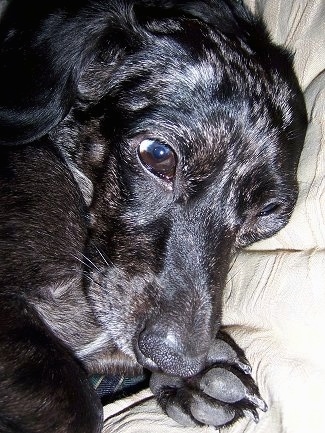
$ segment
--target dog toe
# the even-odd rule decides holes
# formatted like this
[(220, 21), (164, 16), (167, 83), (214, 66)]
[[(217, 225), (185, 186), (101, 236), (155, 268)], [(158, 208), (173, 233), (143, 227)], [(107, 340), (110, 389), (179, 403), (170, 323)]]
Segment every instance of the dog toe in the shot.
[(235, 419), (236, 415), (236, 411), (229, 405), (223, 405), (219, 402), (212, 400), (206, 398), (198, 395), (194, 395), (192, 401), (190, 408), (191, 412), (195, 419), (203, 424), (218, 427), (220, 427), (228, 424)]
[(224, 363), (235, 366), (246, 374), (251, 374), (252, 370), (250, 365), (243, 352), (229, 335), (224, 332), (219, 331), (217, 337), (213, 342), (208, 353), (207, 362), (208, 364), (212, 365), (216, 363)]
[(196, 426), (197, 424), (190, 412), (187, 412), (183, 406), (182, 406), (178, 400), (174, 401), (172, 401), (168, 403), (165, 410), (168, 416), (178, 423), (179, 424), (185, 427), (187, 427)]
[(235, 374), (230, 371), (223, 368), (211, 368), (202, 378), (200, 382), (200, 387), (204, 393), (218, 400), (228, 403), (232, 403), (243, 400), (246, 396), (246, 391), (247, 389), (244, 384)]

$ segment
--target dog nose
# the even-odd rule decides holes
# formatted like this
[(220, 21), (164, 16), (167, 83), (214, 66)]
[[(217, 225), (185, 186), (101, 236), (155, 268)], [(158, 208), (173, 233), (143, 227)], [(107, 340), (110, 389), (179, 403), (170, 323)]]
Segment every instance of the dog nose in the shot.
[(185, 377), (193, 376), (201, 371), (204, 366), (209, 345), (204, 343), (202, 338), (199, 342), (196, 336), (193, 336), (193, 341), (190, 337), (184, 341), (177, 333), (170, 329), (162, 330), (155, 327), (148, 327), (140, 334), (138, 342), (138, 361), (146, 368), (152, 371), (161, 371), (167, 374)]

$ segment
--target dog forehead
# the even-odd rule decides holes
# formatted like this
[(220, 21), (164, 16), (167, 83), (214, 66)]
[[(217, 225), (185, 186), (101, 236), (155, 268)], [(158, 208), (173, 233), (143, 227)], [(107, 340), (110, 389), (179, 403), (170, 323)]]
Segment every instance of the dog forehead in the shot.
[(259, 82), (255, 81), (255, 89), (243, 84), (243, 77), (239, 69), (234, 68), (234, 73), (229, 80), (230, 70), (225, 72), (223, 67), (218, 67), (218, 62), (211, 56), (199, 61), (172, 60), (170, 64), (166, 60), (162, 74), (158, 71), (154, 71), (153, 75), (134, 87), (122, 101), (125, 107), (136, 113), (134, 118), (138, 129), (162, 139), (177, 149), (186, 159), (188, 164), (198, 160), (202, 161), (206, 158), (209, 164), (224, 155), (234, 152), (242, 152), (255, 142), (254, 148), (276, 139), (277, 129), (273, 127), (270, 120), (273, 103), (270, 94), (265, 93), (261, 100), (256, 89)]
[[(223, 74), (222, 65), (218, 64), (215, 57), (212, 55), (207, 55), (199, 59), (194, 59), (186, 53), (185, 56), (178, 53), (177, 58), (172, 60), (170, 63), (166, 62), (165, 70), (166, 72), (164, 79), (166, 85), (174, 95), (179, 97), (184, 95), (186, 99), (190, 93), (197, 98), (201, 96), (206, 100), (209, 98), (211, 91), (219, 84)], [(195, 99), (191, 102), (196, 103)]]
[[(160, 111), (162, 118), (169, 116), (174, 123), (180, 117), (179, 123), (183, 124), (184, 115), (190, 117), (193, 122), (213, 120), (217, 111), (244, 112), (242, 107), (249, 99), (256, 109), (265, 110), (265, 107), (275, 105), (276, 99), (274, 95), (280, 93), (281, 87), (285, 88), (285, 81), (276, 73), (265, 69), (261, 62), (241, 47), (221, 38), (213, 43), (208, 39), (202, 37), (202, 41), (193, 45), (181, 43), (170, 37), (155, 39), (144, 49), (129, 56), (117, 70), (116, 78), (111, 79), (112, 87), (108, 90), (116, 95), (119, 109), (135, 112), (139, 110), (143, 111), (148, 108), (150, 112)], [(284, 107), (287, 100), (284, 93), (282, 100)], [(193, 48), (200, 44), (200, 49), (197, 53)]]
[[(255, 165), (263, 165), (263, 161), (274, 158), (279, 148), (279, 130), (271, 123), (265, 94), (264, 101), (247, 100), (241, 89), (233, 86), (229, 89), (226, 83), (220, 85), (220, 74), (214, 63), (206, 60), (198, 63), (191, 62), (183, 63), (183, 69), (177, 69), (175, 73), (166, 74), (151, 87), (151, 81), (138, 93), (137, 87), (133, 93), (135, 107), (127, 107), (136, 113), (134, 119), (135, 129), (131, 129), (131, 136), (139, 134), (162, 142), (172, 147), (178, 155), (179, 167), (186, 179), (193, 183), (215, 179), (222, 173), (231, 175), (236, 160), (236, 174), (246, 172), (248, 168), (253, 169)], [(258, 122), (252, 110), (252, 103), (258, 108)], [(146, 103), (139, 105), (138, 94)], [(128, 100), (123, 99), (124, 109)]]
[[(103, 70), (104, 66), (100, 65), (100, 74), (104, 73), (106, 83), (100, 93), (109, 95), (106, 101), (111, 105), (106, 112), (118, 121), (122, 131), (129, 137), (140, 135), (161, 140), (176, 150), (180, 164), (191, 178), (203, 179), (225, 166), (230, 161), (237, 160), (239, 165), (244, 168), (248, 159), (251, 164), (264, 158), (272, 157), (277, 148), (279, 128), (275, 126), (273, 116), (278, 121), (285, 112), (288, 94), (285, 84), (285, 78), (267, 68), (260, 58), (238, 42), (216, 33), (202, 34), (199, 41), (179, 39), (171, 35), (150, 36), (141, 48), (137, 45), (134, 51), (119, 59), (110, 76)], [(281, 85), (282, 89), (281, 108), (277, 101)]]

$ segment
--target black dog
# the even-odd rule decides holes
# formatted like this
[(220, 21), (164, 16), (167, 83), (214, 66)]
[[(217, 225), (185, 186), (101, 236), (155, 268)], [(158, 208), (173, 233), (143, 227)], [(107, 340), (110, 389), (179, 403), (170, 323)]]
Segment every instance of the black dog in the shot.
[(240, 1), (230, 0), (57, 0), (39, 1), (12, 0), (4, 15), (0, 30), (0, 142), (1, 209), (0, 214), (0, 302), (0, 432), (96, 433), (102, 429), (101, 403), (87, 380), (91, 372), (137, 374), (144, 368), (152, 371), (151, 387), (165, 411), (182, 424), (226, 425), (250, 412), (256, 417), (256, 408), (266, 409), (249, 374), (250, 369), (241, 353), (220, 330), (222, 292), (231, 258), (239, 248), (275, 233), (287, 223), (297, 197), (296, 170), (306, 128), (305, 105), (287, 52), (271, 43), (260, 20), (252, 16)]

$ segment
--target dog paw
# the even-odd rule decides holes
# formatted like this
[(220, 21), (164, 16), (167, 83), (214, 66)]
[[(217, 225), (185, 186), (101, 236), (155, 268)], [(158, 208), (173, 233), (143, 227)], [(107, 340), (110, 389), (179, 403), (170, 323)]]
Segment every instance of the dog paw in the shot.
[(267, 411), (267, 405), (260, 396), (258, 389), (251, 375), (251, 369), (243, 353), (226, 334), (220, 333), (209, 351), (206, 368), (200, 374), (187, 378), (176, 377), (154, 372), (151, 378), (150, 385), (151, 389), (156, 396), (159, 403), (167, 414), (180, 424), (185, 426), (196, 425), (209, 425), (217, 427), (225, 426), (234, 422), (239, 418), (245, 416), (251, 417), (257, 423), (259, 419), (258, 410)]

